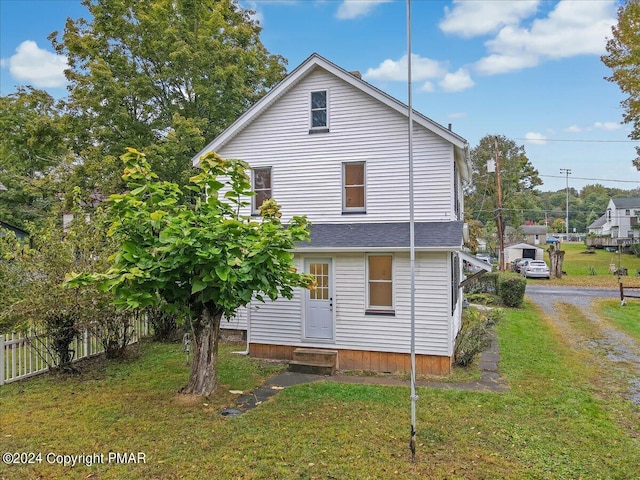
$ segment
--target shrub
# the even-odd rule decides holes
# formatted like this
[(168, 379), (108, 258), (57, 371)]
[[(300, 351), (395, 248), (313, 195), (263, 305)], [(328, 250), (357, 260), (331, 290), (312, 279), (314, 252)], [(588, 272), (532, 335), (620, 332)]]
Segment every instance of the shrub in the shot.
[(491, 294), (497, 294), (497, 280), (499, 276), (500, 272), (490, 272), (481, 276), (470, 283), (465, 287), (465, 293), (470, 294), (482, 293)]
[(505, 307), (519, 308), (523, 303), (526, 286), (526, 279), (522, 276), (515, 273), (501, 273), (498, 278), (498, 293)]
[(477, 355), (489, 347), (491, 340), (489, 334), (491, 329), (497, 322), (503, 313), (499, 310), (481, 311), (473, 308), (469, 308), (464, 310), (462, 321), (462, 327), (456, 338), (454, 353), (455, 364), (464, 367), (472, 363)]

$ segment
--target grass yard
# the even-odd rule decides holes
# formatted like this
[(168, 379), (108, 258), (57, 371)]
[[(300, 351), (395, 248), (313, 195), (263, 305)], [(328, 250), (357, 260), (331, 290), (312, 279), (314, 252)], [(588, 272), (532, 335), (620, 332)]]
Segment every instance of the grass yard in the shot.
[[(613, 300), (599, 302), (598, 307), (599, 314), (608, 319), (616, 327), (634, 337), (636, 341), (640, 343), (640, 299), (636, 299), (628, 298), (626, 306), (621, 307), (619, 300), (611, 301)], [(640, 295), (640, 292), (637, 291), (633, 294)]]
[[(561, 279), (553, 279), (549, 281), (542, 279), (531, 279), (527, 280), (539, 283), (548, 283), (558, 285), (570, 285), (590, 287), (610, 287), (614, 288), (618, 286), (618, 277), (610, 273), (609, 266), (612, 262), (617, 266), (620, 259), (620, 266), (628, 269), (628, 276), (622, 276), (624, 286), (640, 286), (640, 278), (634, 274), (640, 269), (640, 258), (630, 254), (623, 254), (619, 257), (618, 253), (612, 253), (602, 249), (596, 249), (594, 253), (588, 253), (587, 247), (582, 243), (564, 242), (561, 247), (565, 252), (563, 270), (568, 274)], [(541, 246), (545, 249), (544, 260), (550, 265), (549, 256), (547, 252), (547, 246)], [(594, 268), (596, 275), (590, 275), (590, 267)]]
[(0, 387), (0, 436), (4, 452), (50, 452), (69, 455), (115, 452), (145, 452), (146, 464), (69, 466), (42, 464), (20, 466), (0, 464), (0, 478), (199, 479), (355, 479), (378, 478), (517, 479), (638, 478), (640, 409), (626, 402), (598, 399), (597, 390), (590, 382), (594, 367), (562, 343), (558, 334), (530, 304), (526, 309), (508, 311), (498, 328), (502, 354), (501, 369), (512, 389), (506, 394), (422, 388), (418, 391), (418, 451), (416, 463), (412, 465), (407, 447), (409, 436), (409, 388), (338, 384), (323, 382), (290, 387), (259, 407), (235, 419), (221, 417), (218, 412), (234, 403), (230, 389), (251, 389), (278, 368), (244, 357), (231, 356), (231, 346), (223, 346), (220, 394), (210, 400), (180, 397), (176, 392), (185, 383), (188, 371), (180, 345), (143, 343), (139, 357), (120, 363), (98, 363), (79, 376), (68, 378), (45, 376)]

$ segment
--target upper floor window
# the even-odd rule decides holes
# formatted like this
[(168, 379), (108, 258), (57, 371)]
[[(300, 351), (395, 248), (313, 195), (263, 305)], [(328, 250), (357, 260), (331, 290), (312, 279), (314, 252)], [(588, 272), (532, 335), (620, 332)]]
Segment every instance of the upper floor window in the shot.
[(317, 130), (325, 131), (328, 127), (328, 94), (327, 90), (322, 90), (320, 91), (315, 91), (311, 92), (311, 109), (310, 122), (312, 131)]
[(259, 167), (252, 169), (252, 181), (255, 194), (252, 198), (252, 214), (259, 214), (263, 202), (272, 198), (271, 167)]
[(352, 162), (350, 163), (343, 163), (343, 212), (363, 212), (366, 210), (365, 205), (365, 162)]
[(609, 208), (607, 211), (607, 220), (610, 221), (611, 221), (611, 211)]
[(625, 215), (627, 216), (631, 215), (631, 213), (630, 209), (626, 209), (625, 211)]

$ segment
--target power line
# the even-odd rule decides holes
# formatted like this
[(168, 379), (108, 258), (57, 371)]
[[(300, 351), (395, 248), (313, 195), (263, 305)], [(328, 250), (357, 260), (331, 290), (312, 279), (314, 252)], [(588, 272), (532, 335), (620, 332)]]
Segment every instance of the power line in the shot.
[(588, 139), (554, 139), (542, 138), (538, 139), (522, 137), (515, 137), (514, 140), (523, 140), (529, 142), (537, 142), (538, 144), (546, 142), (560, 142), (583, 143), (636, 143), (640, 142), (640, 140), (610, 140)]
[[(593, 181), (615, 182), (624, 183), (636, 183), (640, 184), (640, 179), (636, 180), (627, 180), (609, 179), (597, 178), (577, 177), (573, 177), (572, 175), (572, 179), (588, 180)], [(541, 177), (556, 178), (560, 178), (564, 179), (566, 177), (563, 175), (544, 175), (540, 174), (537, 176)]]

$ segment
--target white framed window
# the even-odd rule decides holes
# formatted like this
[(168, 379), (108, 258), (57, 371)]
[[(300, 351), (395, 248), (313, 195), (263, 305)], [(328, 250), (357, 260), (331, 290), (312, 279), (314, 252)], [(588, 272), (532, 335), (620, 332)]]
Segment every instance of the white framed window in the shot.
[(343, 212), (366, 212), (366, 167), (365, 162), (344, 162), (342, 168), (343, 172), (342, 179), (342, 208)]
[(375, 313), (394, 313), (393, 257), (391, 254), (369, 254), (366, 258), (367, 300), (366, 307), (367, 311)]
[(272, 198), (272, 190), (271, 167), (258, 167), (252, 169), (252, 183), (255, 194), (252, 198), (252, 214), (256, 215), (260, 213), (260, 208), (263, 202)]
[(328, 90), (320, 90), (310, 92), (310, 133), (316, 131), (328, 131), (329, 125), (329, 110), (328, 106), (329, 102), (328, 95)]

